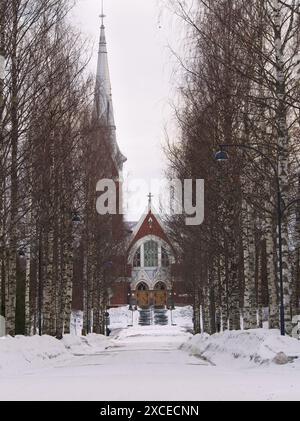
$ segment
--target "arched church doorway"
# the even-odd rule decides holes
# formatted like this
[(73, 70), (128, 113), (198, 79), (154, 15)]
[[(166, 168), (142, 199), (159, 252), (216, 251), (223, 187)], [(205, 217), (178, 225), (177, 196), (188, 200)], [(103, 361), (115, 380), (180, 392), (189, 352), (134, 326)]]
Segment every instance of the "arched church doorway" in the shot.
[(150, 303), (150, 297), (148, 285), (143, 282), (139, 284), (136, 291), (136, 295), (137, 303), (138, 307), (143, 308), (148, 308)]
[(154, 294), (154, 306), (157, 308), (162, 308), (166, 307), (167, 303), (167, 290), (166, 286), (163, 282), (159, 282), (155, 285)]

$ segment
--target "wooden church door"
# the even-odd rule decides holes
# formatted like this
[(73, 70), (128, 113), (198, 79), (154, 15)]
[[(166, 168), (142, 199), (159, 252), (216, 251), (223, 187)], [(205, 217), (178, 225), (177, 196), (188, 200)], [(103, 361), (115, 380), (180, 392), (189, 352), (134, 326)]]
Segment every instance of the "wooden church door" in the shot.
[(160, 308), (162, 308), (166, 306), (167, 304), (167, 292), (165, 284), (161, 282), (160, 282), (155, 286), (154, 297), (154, 303), (155, 307)]
[(148, 308), (150, 303), (150, 299), (148, 286), (145, 284), (143, 283), (139, 285), (137, 289), (137, 295), (136, 293), (137, 303), (138, 307), (144, 308)]

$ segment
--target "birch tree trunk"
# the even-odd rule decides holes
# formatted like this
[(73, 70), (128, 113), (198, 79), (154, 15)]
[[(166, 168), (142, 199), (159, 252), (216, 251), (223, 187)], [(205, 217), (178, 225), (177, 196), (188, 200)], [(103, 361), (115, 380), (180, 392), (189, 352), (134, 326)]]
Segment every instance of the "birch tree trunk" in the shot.
[(262, 328), (263, 326), (263, 316), (262, 295), (262, 249), (260, 239), (256, 238), (256, 257), (255, 268), (256, 266), (255, 275), (256, 280), (255, 283), (256, 295), (257, 319), (257, 323), (256, 327), (258, 328)]
[(194, 306), (193, 310), (194, 324), (194, 334), (200, 334), (201, 332), (201, 321), (200, 306), (201, 302), (200, 300), (199, 291), (197, 287), (196, 286), (194, 293)]
[[(275, 42), (276, 64), (276, 78), (277, 86), (276, 90), (277, 98), (277, 108), (276, 113), (278, 136), (278, 163), (280, 184), (282, 199), (287, 205), (289, 198), (289, 139), (287, 119), (286, 86), (285, 66), (284, 47), (282, 40), (282, 4), (277, 0), (273, 0), (274, 10), (274, 30)], [(282, 242), (283, 278), (284, 300), (284, 315), (286, 327), (286, 333), (290, 334), (292, 330), (291, 315), (291, 298), (290, 300), (291, 285), (289, 255), (289, 244), (288, 225), (287, 220), (283, 217), (282, 226)]]
[(255, 248), (254, 227), (253, 214), (249, 205), (248, 205), (244, 199), (243, 204), (243, 222), (244, 220), (243, 229), (243, 239), (244, 261), (244, 276), (245, 280), (244, 301), (244, 310), (243, 314), (244, 318), (244, 328), (245, 330), (257, 328), (256, 306), (256, 302), (255, 295), (256, 297), (255, 280)]
[[(293, 315), (300, 315), (300, 203), (298, 203), (296, 209), (296, 216), (295, 239), (295, 272), (293, 282), (293, 294), (294, 298), (293, 303)], [(300, 172), (298, 175), (298, 197), (300, 197)]]
[[(4, 100), (4, 92), (5, 66), (5, 1), (1, 1), (0, 6), (0, 163), (1, 167), (0, 172), (0, 191), (4, 191), (4, 177), (5, 179), (4, 170), (4, 133), (3, 122)], [(4, 256), (4, 231), (3, 227), (4, 223), (4, 198), (0, 193), (0, 315), (4, 315), (5, 309), (5, 299)]]
[(227, 245), (225, 241), (224, 248), (225, 252), (224, 261), (224, 271), (222, 283), (222, 330), (223, 332), (229, 329), (229, 310), (230, 312), (229, 305), (229, 270), (228, 247), (228, 243)]
[(220, 255), (216, 257), (218, 261), (217, 268), (217, 285), (216, 306), (216, 328), (217, 332), (221, 332), (222, 328), (222, 311), (223, 291), (223, 278), (224, 280), (223, 272), (224, 268), (223, 268), (221, 256)]
[(52, 322), (51, 321), (51, 309), (52, 303), (55, 298), (53, 292), (53, 240), (54, 240), (53, 236), (53, 232), (54, 231), (50, 230), (46, 238), (47, 244), (46, 248), (45, 271), (45, 277), (43, 298), (44, 302), (43, 309), (43, 333), (49, 335), (53, 333), (51, 326)]
[(6, 321), (7, 333), (11, 335), (15, 334), (16, 299), (17, 247), (17, 228), (16, 226), (18, 210), (18, 156), (19, 130), (18, 107), (18, 86), (19, 82), (18, 77), (17, 59), (18, 37), (18, 6), (16, 1), (14, 0), (12, 8), (13, 10), (13, 18), (11, 64), (11, 109), (10, 113), (11, 119), (11, 131), (10, 135), (11, 151), (11, 170), (10, 217), (10, 234), (8, 280), (8, 294), (6, 302)]
[(72, 305), (73, 283), (73, 245), (72, 236), (70, 236), (67, 241), (65, 248), (65, 259), (64, 281), (63, 279), (65, 291), (64, 298), (64, 334), (70, 334), (70, 325), (72, 309)]
[(97, 274), (95, 272), (95, 288), (93, 296), (93, 331), (94, 333), (103, 334), (100, 318), (101, 318), (101, 308), (102, 304), (101, 295), (101, 290), (103, 282), (100, 280), (101, 272)]
[(277, 258), (275, 246), (276, 246), (274, 231), (273, 212), (272, 206), (269, 202), (265, 204), (267, 211), (265, 217), (265, 230), (266, 248), (267, 270), (268, 287), (269, 303), (269, 329), (279, 329), (279, 314), (278, 291), (278, 280), (276, 270), (276, 262)]
[(31, 329), (30, 308), (30, 282), (31, 262), (31, 246), (30, 241), (26, 251), (26, 264), (25, 285), (25, 335), (30, 336), (31, 334)]

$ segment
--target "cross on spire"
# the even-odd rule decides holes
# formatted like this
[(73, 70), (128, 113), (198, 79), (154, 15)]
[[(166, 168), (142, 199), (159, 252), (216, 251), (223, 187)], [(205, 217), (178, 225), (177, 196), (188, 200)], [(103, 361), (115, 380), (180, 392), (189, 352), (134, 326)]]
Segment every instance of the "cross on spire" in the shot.
[(149, 210), (151, 210), (152, 206), (152, 198), (154, 197), (150, 192), (147, 197), (148, 197), (149, 201), (148, 204), (149, 202)]
[(104, 13), (104, 0), (101, 0), (101, 6), (102, 4), (100, 19), (101, 17), (102, 28), (104, 25), (104, 19), (106, 16)]

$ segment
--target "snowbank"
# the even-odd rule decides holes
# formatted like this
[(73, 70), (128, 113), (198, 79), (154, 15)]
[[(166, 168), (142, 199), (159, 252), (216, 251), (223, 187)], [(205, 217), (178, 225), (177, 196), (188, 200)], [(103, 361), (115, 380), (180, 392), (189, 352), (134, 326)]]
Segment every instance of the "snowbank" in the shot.
[(178, 326), (184, 327), (188, 329), (193, 329), (193, 307), (191, 306), (187, 306), (183, 307), (177, 307), (172, 311), (172, 315), (173, 323), (177, 325)]
[(72, 360), (75, 356), (84, 355), (96, 354), (104, 350), (108, 345), (109, 339), (100, 335), (89, 335), (86, 337), (79, 337), (67, 335), (61, 341), (49, 336), (41, 336), (25, 337), (21, 336), (0, 338), (0, 376), (6, 374), (17, 374), (29, 372), (33, 369), (51, 367), (59, 363)]
[(94, 334), (90, 334), (85, 337), (74, 336), (70, 335), (65, 335), (62, 342), (66, 349), (72, 354), (77, 356), (82, 355), (87, 355), (96, 354), (103, 351), (109, 345), (110, 341), (107, 337), (100, 335)]
[(28, 337), (18, 336), (14, 338), (10, 337), (0, 338), (0, 374), (7, 373), (17, 374), (21, 372), (27, 371), (33, 368), (40, 368), (50, 366), (55, 362), (63, 361), (69, 358), (70, 356), (63, 343), (52, 337), (48, 336), (41, 336)]
[(277, 330), (271, 330), (257, 329), (259, 330), (241, 331), (229, 331), (211, 336), (205, 334), (194, 336), (190, 341), (183, 345), (183, 349), (196, 356), (200, 356), (215, 365), (230, 366), (234, 365), (239, 367), (272, 364), (285, 364), (300, 359), (300, 342), (290, 337), (282, 337)]
[(125, 307), (113, 308), (112, 307), (109, 311), (110, 317), (110, 323), (109, 325), (110, 329), (120, 329), (127, 328), (132, 316), (130, 313), (132, 313), (127, 309), (130, 307), (126, 306)]

